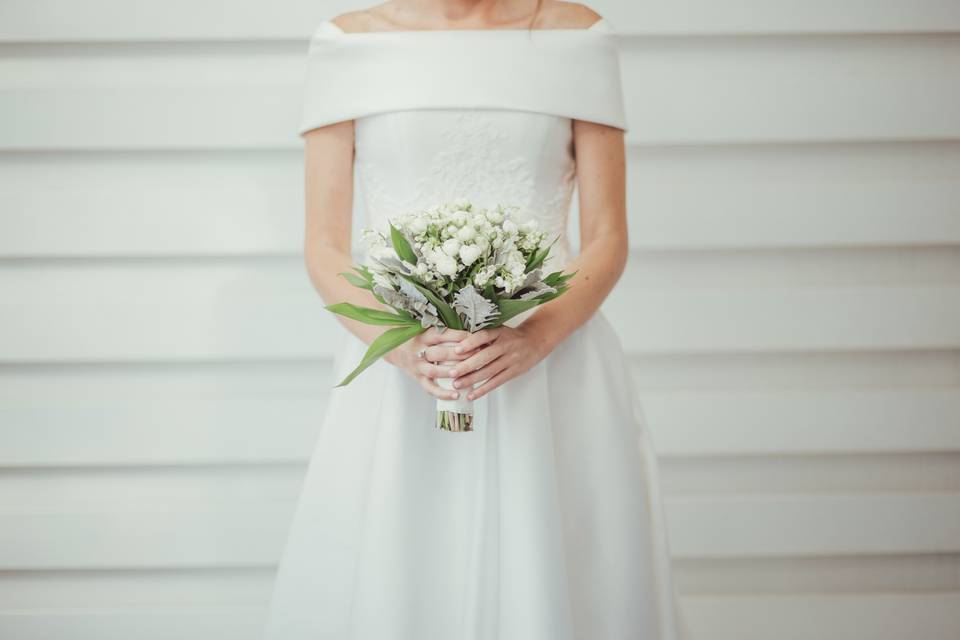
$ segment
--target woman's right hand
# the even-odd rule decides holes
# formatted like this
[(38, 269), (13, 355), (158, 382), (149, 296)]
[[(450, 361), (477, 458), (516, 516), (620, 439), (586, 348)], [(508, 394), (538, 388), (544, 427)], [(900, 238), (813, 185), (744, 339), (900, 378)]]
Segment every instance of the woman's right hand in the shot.
[[(437, 398), (444, 399), (455, 399), (458, 395), (459, 391), (444, 389), (435, 382), (436, 378), (450, 378), (449, 372), (453, 365), (440, 365), (435, 363), (446, 361), (461, 361), (473, 353), (456, 353), (454, 349), (457, 343), (471, 334), (466, 331), (447, 328), (440, 332), (436, 327), (431, 327), (385, 354), (384, 359), (403, 370), (416, 379), (427, 392)], [(418, 357), (419, 350), (424, 350), (423, 358)]]

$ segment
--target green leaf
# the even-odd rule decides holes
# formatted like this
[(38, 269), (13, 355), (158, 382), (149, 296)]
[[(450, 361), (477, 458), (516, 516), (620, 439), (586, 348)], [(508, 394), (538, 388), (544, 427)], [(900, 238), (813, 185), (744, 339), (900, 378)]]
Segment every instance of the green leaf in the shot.
[(389, 351), (426, 330), (418, 324), (392, 328), (387, 330), (371, 343), (359, 365), (335, 387), (345, 386), (350, 382), (360, 373)]
[(338, 274), (342, 276), (353, 286), (365, 289), (372, 290), (372, 283), (364, 278), (355, 274), (347, 272), (342, 272)]
[(500, 326), (505, 322), (515, 316), (541, 304), (542, 301), (538, 299), (521, 300), (517, 299), (502, 299), (497, 302), (497, 305), (500, 310), (500, 314), (497, 319), (496, 326)]
[(409, 281), (426, 296), (429, 301), (436, 307), (441, 318), (446, 326), (453, 329), (462, 330), (463, 328), (459, 316), (453, 308), (431, 290), (427, 287), (421, 284), (414, 277), (401, 274), (400, 275)]
[(548, 255), (552, 246), (561, 238), (559, 233), (550, 244), (545, 247), (539, 248), (532, 252), (527, 261), (525, 272), (528, 273), (541, 266)]
[(391, 243), (398, 256), (403, 260), (415, 265), (417, 262), (417, 256), (408, 242), (401, 232), (390, 223)]
[(500, 299), (496, 303), (501, 312), (495, 326), (499, 326), (511, 318), (532, 308), (558, 297), (570, 288), (565, 282), (577, 272), (566, 274), (555, 272), (545, 277), (544, 282), (554, 287), (557, 291), (545, 293), (534, 298), (526, 299)]
[(575, 271), (571, 273), (565, 274), (559, 271), (551, 273), (543, 279), (543, 282), (549, 286), (558, 287), (564, 284), (575, 275), (579, 271)]
[(497, 298), (495, 291), (494, 286), (492, 279), (485, 285), (483, 293), (484, 297), (492, 301), (496, 302)]
[(544, 283), (550, 286), (555, 286), (560, 283), (562, 278), (564, 274), (560, 271), (556, 271), (549, 274), (542, 279)]
[(376, 325), (400, 325), (417, 324), (419, 327), (419, 322), (414, 319), (408, 314), (396, 314), (381, 310), (357, 306), (351, 303), (344, 302), (328, 305), (324, 308), (334, 313), (369, 324)]
[(562, 294), (570, 288), (564, 284), (563, 286), (557, 287), (556, 291), (541, 295), (533, 299), (541, 303), (547, 302), (554, 299)]
[(357, 265), (353, 266), (352, 265), (352, 269), (358, 272), (363, 278), (372, 283), (374, 281), (373, 274), (366, 265), (355, 266)]

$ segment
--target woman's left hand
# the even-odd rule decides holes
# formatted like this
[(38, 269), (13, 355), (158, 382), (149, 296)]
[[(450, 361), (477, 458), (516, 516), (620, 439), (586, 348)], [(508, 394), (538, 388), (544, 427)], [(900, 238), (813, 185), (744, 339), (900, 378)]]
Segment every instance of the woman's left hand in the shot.
[(462, 339), (457, 348), (458, 352), (469, 353), (468, 357), (454, 366), (451, 372), (454, 388), (463, 389), (481, 381), (486, 381), (468, 393), (467, 400), (474, 400), (525, 372), (545, 357), (550, 350), (545, 339), (521, 325), (515, 328), (506, 326), (481, 329)]

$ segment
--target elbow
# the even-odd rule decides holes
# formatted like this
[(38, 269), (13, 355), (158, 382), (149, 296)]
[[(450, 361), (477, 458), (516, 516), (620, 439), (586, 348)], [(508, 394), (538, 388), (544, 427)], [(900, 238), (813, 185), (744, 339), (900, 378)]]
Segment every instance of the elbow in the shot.
[(615, 274), (614, 281), (618, 281), (626, 269), (629, 261), (630, 250), (629, 245), (629, 240), (626, 232), (613, 235), (609, 254), (611, 262), (611, 272)]
[(315, 242), (304, 247), (303, 256), (303, 268), (309, 280), (315, 289), (325, 301), (331, 277), (336, 277), (336, 266), (329, 261), (330, 251)]

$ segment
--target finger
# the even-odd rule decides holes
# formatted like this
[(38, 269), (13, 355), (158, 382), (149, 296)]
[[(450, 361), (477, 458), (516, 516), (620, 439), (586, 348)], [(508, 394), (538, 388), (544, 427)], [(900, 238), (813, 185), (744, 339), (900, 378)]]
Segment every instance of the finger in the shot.
[(487, 344), (495, 340), (499, 335), (500, 331), (499, 327), (494, 329), (484, 329), (471, 333), (455, 347), (455, 351), (459, 353), (465, 353), (473, 350), (480, 346)]
[(494, 344), (482, 348), (464, 361), (453, 366), (451, 373), (454, 378), (458, 378), (466, 375), (483, 367), (503, 355), (504, 351), (503, 347)]
[(470, 333), (466, 331), (447, 328), (440, 332), (436, 327), (432, 327), (422, 334), (424, 343), (430, 345), (434, 345), (446, 342), (458, 342), (470, 336)]
[(435, 345), (426, 348), (424, 355), (425, 359), (431, 362), (436, 363), (447, 361), (457, 361), (466, 359), (473, 354), (469, 352), (460, 354), (455, 352), (453, 346), (446, 346)]
[(429, 345), (436, 344), (440, 341), (439, 335), (440, 333), (436, 327), (431, 326), (425, 331), (419, 335), (419, 340), (425, 345)]
[(500, 357), (493, 360), (488, 364), (466, 375), (456, 378), (452, 383), (455, 388), (470, 390), (473, 385), (487, 379), (492, 377), (509, 366), (509, 362), (506, 358)]
[(467, 399), (471, 400), (475, 400), (485, 395), (513, 377), (512, 371), (509, 367), (501, 371), (479, 385), (467, 394)]
[(452, 367), (448, 365), (439, 365), (421, 359), (416, 365), (417, 371), (422, 375), (432, 379), (439, 378), (449, 378), (453, 377), (450, 372)]
[(417, 378), (423, 388), (431, 395), (439, 399), (457, 399), (459, 391), (445, 389), (437, 384), (429, 378), (424, 376), (417, 376)]

